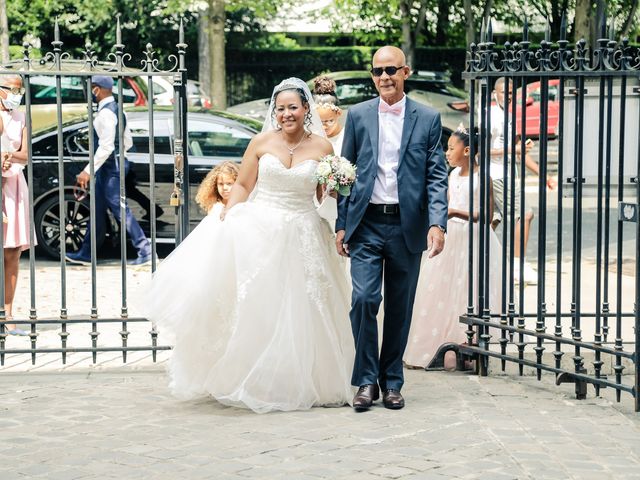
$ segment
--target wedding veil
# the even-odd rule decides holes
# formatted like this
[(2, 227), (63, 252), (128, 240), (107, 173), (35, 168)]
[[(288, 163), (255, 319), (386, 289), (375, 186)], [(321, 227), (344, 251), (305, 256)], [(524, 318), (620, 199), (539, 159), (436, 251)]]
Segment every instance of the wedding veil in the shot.
[(292, 77), (284, 80), (281, 83), (274, 87), (266, 117), (262, 130), (262, 132), (276, 130), (278, 126), (275, 120), (274, 112), (275, 108), (275, 99), (278, 93), (287, 90), (297, 90), (302, 91), (309, 104), (311, 119), (310, 125), (305, 125), (305, 129), (324, 138), (326, 138), (319, 115), (318, 115), (315, 102), (307, 84), (299, 78)]

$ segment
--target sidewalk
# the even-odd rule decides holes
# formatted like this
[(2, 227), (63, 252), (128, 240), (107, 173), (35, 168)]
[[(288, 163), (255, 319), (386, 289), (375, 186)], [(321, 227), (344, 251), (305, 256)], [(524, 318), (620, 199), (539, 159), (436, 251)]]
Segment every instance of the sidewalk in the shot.
[(483, 378), (459, 373), (408, 371), (404, 393), (408, 401), (405, 410), (389, 411), (377, 404), (371, 411), (357, 414), (350, 408), (316, 408), (309, 411), (258, 415), (248, 411), (224, 407), (211, 400), (180, 402), (170, 396), (162, 367), (151, 367), (138, 372), (114, 371), (95, 373), (90, 370), (61, 373), (0, 374), (0, 427), (2, 431), (0, 476), (3, 480), (26, 479), (250, 479), (454, 479), (640, 479), (640, 415), (633, 413), (630, 395), (620, 404), (612, 404), (609, 398), (593, 399), (592, 388), (587, 401), (572, 400), (572, 386), (555, 387), (547, 375), (540, 383), (532, 378), (494, 377)]

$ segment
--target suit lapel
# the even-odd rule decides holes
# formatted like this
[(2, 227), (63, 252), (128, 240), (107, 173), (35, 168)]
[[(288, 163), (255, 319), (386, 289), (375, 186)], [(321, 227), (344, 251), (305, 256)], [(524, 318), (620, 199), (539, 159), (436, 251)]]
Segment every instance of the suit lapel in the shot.
[(370, 140), (373, 152), (373, 156), (374, 164), (377, 164), (378, 160), (379, 127), (379, 119), (378, 115), (379, 99), (375, 102), (372, 102), (369, 107), (371, 109), (370, 120), (368, 123), (368, 127)]
[(417, 117), (417, 110), (414, 105), (412, 100), (407, 97), (405, 108), (405, 115), (401, 142), (400, 151), (399, 164), (401, 163), (405, 153), (411, 134), (416, 123)]

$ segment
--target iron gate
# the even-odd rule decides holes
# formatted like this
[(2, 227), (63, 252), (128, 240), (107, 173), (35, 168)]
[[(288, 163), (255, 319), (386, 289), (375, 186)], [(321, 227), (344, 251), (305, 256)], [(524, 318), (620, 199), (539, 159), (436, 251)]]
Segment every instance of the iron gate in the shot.
[[(150, 214), (151, 271), (155, 270), (157, 261), (156, 174), (156, 149), (154, 117), (154, 79), (165, 78), (173, 82), (173, 141), (171, 147), (173, 158), (173, 189), (171, 205), (175, 210), (175, 244), (179, 243), (189, 231), (189, 206), (188, 197), (189, 173), (186, 146), (187, 134), (187, 108), (184, 30), (182, 20), (179, 26), (176, 53), (165, 59), (158, 59), (152, 45), (148, 43), (141, 55), (140, 69), (127, 65), (132, 59), (121, 40), (121, 27), (119, 15), (116, 24), (116, 43), (105, 61), (99, 61), (90, 43), (85, 46), (82, 60), (74, 60), (68, 52), (64, 52), (57, 19), (54, 26), (54, 37), (51, 50), (40, 59), (31, 58), (29, 45), (25, 44), (22, 60), (0, 66), (0, 75), (17, 74), (23, 78), (28, 148), (27, 179), (29, 186), (29, 205), (32, 227), (34, 222), (34, 186), (39, 181), (34, 175), (32, 143), (34, 132), (32, 126), (34, 107), (33, 81), (34, 77), (50, 79), (49, 85), (55, 96), (55, 122), (53, 128), (58, 130), (54, 154), (57, 165), (56, 191), (58, 216), (47, 219), (52, 239), (57, 235), (60, 254), (59, 315), (47, 317), (39, 313), (38, 304), (43, 294), (56, 290), (58, 286), (37, 284), (34, 228), (30, 229), (31, 243), (29, 250), (30, 305), (28, 318), (7, 319), (5, 310), (4, 259), (0, 260), (0, 364), (5, 365), (5, 359), (14, 354), (29, 354), (34, 365), (39, 354), (60, 354), (63, 365), (69, 353), (91, 353), (93, 363), (97, 362), (99, 352), (121, 352), (123, 362), (127, 362), (127, 352), (150, 352), (155, 363), (157, 351), (168, 350), (169, 346), (158, 344), (158, 332), (145, 318), (130, 316), (128, 300), (127, 233), (125, 228), (119, 228), (120, 263), (119, 267), (120, 285), (119, 314), (101, 315), (98, 303), (98, 282), (96, 225), (91, 221), (91, 267), (76, 277), (76, 282), (84, 282), (90, 301), (89, 311), (70, 316), (68, 299), (69, 273), (65, 260), (67, 245), (77, 240), (73, 235), (77, 234), (73, 221), (82, 203), (69, 200), (74, 188), (66, 168), (69, 161), (65, 136), (66, 116), (71, 108), (63, 94), (63, 82), (68, 83), (69, 78), (79, 79), (78, 92), (82, 92), (88, 141), (87, 153), (91, 176), (89, 193), (95, 190), (93, 123), (94, 116), (91, 89), (91, 75), (111, 76), (118, 83), (114, 90), (118, 105), (118, 121), (120, 189), (120, 218), (124, 219), (125, 203), (127, 196), (125, 187), (123, 111), (127, 85), (133, 85), (133, 79), (146, 80), (147, 91), (134, 89), (137, 104), (146, 103), (148, 112), (148, 179)], [(28, 325), (28, 345), (11, 346), (6, 325), (12, 323)], [(99, 341), (99, 325), (105, 329), (120, 327), (114, 334), (118, 341)], [(52, 327), (57, 329), (58, 344), (39, 341), (39, 335)], [(95, 217), (95, 198), (89, 194), (88, 216), (82, 222)], [(86, 334), (71, 334), (70, 326), (85, 326)], [(3, 226), (0, 222), (0, 239), (4, 239)], [(139, 337), (132, 342), (133, 329)]]
[[(479, 147), (478, 156), (479, 172), (479, 206), (471, 203), (470, 212), (479, 211), (479, 235), (475, 245), (472, 232), (469, 238), (468, 309), (459, 321), (467, 325), (468, 346), (461, 347), (462, 356), (478, 359), (476, 370), (481, 376), (490, 373), (490, 358), (499, 359), (503, 372), (508, 362), (515, 362), (521, 376), (526, 366), (534, 369), (539, 380), (543, 371), (556, 373), (556, 383), (574, 382), (577, 399), (586, 398), (587, 384), (593, 384), (597, 396), (602, 388), (614, 388), (618, 402), (623, 391), (633, 394), (636, 411), (640, 411), (640, 366), (638, 356), (640, 349), (640, 269), (638, 263), (640, 248), (640, 224), (637, 217), (640, 204), (640, 150), (637, 145), (640, 134), (640, 56), (626, 38), (616, 42), (614, 29), (601, 18), (597, 45), (590, 49), (583, 39), (571, 46), (566, 39), (566, 22), (563, 17), (560, 39), (552, 44), (548, 21), (544, 40), (535, 48), (529, 40), (526, 19), (521, 41), (497, 46), (493, 41), (491, 20), (484, 22), (479, 45), (471, 44), (464, 78), (470, 82), (470, 125), (479, 125)], [(505, 141), (501, 154), (505, 184), (502, 201), (510, 206), (498, 232), (502, 247), (500, 262), (502, 269), (500, 307), (492, 309), (489, 284), (491, 220), (486, 212), (490, 199), (491, 111), (493, 83), (501, 76), (513, 86), (513, 94), (504, 88), (503, 133)], [(525, 156), (517, 153), (525, 150), (531, 112), (530, 105), (539, 105), (540, 123), (538, 143), (537, 228), (532, 235), (537, 244), (537, 285), (535, 292), (524, 285), (524, 256), (514, 257), (516, 222), (520, 231), (520, 246), (523, 251), (525, 221), (517, 223), (517, 218), (525, 218), (525, 192), (535, 187), (525, 180)], [(558, 192), (546, 191), (547, 172), (557, 167)], [(516, 186), (520, 186), (520, 211), (514, 212)], [(534, 84), (540, 94), (531, 99)], [(473, 175), (468, 186), (473, 193)]]

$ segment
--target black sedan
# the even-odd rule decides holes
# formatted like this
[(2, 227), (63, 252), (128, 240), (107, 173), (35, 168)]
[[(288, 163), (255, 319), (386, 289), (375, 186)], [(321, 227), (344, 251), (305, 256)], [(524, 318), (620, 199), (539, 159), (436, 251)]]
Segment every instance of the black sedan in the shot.
[[(204, 214), (194, 202), (196, 190), (204, 177), (214, 166), (223, 161), (240, 162), (250, 140), (260, 130), (261, 124), (253, 120), (223, 112), (208, 110), (188, 112), (188, 145), (190, 186), (188, 194), (192, 227), (200, 221)], [(57, 127), (34, 135), (32, 143), (33, 166), (34, 220), (39, 249), (50, 257), (59, 258), (60, 242), (60, 219)], [(89, 216), (89, 199), (77, 200), (74, 195), (75, 177), (89, 162), (89, 132), (86, 120), (63, 125), (64, 184), (66, 221), (64, 226), (67, 252), (77, 251), (87, 231)], [(173, 112), (169, 110), (159, 110), (154, 113), (155, 208), (157, 217), (157, 243), (173, 243), (175, 234), (175, 209), (169, 206), (170, 195), (173, 189)], [(127, 197), (133, 213), (146, 233), (150, 236), (151, 205), (150, 200), (149, 133), (149, 116), (146, 110), (135, 109), (127, 112), (127, 122), (132, 132), (134, 147), (127, 155), (131, 165), (126, 184)], [(99, 246), (108, 238), (113, 242), (117, 241), (119, 226), (109, 213), (108, 228), (105, 237), (97, 239)]]

